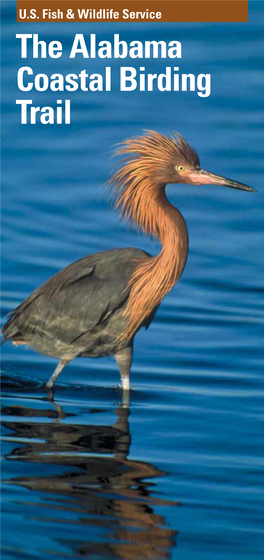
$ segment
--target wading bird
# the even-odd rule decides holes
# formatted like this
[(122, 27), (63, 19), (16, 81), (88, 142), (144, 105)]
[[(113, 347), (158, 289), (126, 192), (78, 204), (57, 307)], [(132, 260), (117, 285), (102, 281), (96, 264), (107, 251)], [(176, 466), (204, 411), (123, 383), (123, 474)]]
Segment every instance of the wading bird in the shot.
[(136, 248), (114, 249), (89, 255), (71, 264), (51, 278), (33, 293), (12, 312), (11, 316), (3, 328), (3, 338), (12, 340), (15, 345), (27, 344), (40, 353), (60, 359), (59, 363), (47, 384), (47, 388), (52, 388), (58, 376), (66, 364), (78, 356), (95, 357), (114, 355), (120, 371), (123, 390), (129, 390), (134, 336), (140, 328), (149, 326), (162, 300), (179, 279), (185, 266), (188, 250), (188, 235), (185, 221), (179, 210), (170, 204), (164, 191), (167, 183), (214, 184), (249, 191), (255, 190), (245, 185), (204, 170), (200, 166), (199, 157), (192, 147), (177, 133), (169, 138), (150, 130), (145, 135), (127, 140), (116, 151), (117, 155), (124, 156), (119, 167), (109, 182), (117, 197), (116, 206), (124, 217), (134, 222), (136, 227), (160, 240), (162, 251), (154, 258), (146, 252)]

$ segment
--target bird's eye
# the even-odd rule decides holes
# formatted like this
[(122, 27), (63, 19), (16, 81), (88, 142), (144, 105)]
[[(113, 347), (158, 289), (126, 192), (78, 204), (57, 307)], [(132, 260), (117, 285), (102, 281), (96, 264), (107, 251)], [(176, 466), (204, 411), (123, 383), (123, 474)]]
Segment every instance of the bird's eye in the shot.
[(178, 165), (177, 167), (176, 165), (176, 169), (179, 173), (183, 173), (185, 171), (185, 167), (182, 165)]

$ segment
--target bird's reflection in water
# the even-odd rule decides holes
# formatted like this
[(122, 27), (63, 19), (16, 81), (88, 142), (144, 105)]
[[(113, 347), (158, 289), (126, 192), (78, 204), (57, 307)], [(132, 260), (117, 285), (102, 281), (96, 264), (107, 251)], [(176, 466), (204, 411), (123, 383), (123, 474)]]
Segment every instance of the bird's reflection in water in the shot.
[[(5, 426), (11, 429), (16, 441), (27, 442), (21, 446), (16, 446), (6, 458), (26, 462), (39, 464), (33, 475), (12, 478), (9, 482), (25, 487), (41, 495), (41, 501), (38, 510), (38, 519), (52, 524), (65, 523), (65, 536), (55, 535), (53, 541), (67, 550), (66, 557), (120, 558), (126, 560), (154, 559), (169, 558), (175, 543), (176, 532), (167, 527), (163, 516), (155, 512), (155, 507), (163, 505), (178, 505), (155, 496), (155, 482), (147, 480), (166, 475), (150, 463), (128, 459), (131, 440), (129, 425), (130, 408), (124, 403), (114, 410), (118, 420), (111, 426), (79, 425), (71, 423), (71, 419), (54, 400), (40, 410), (19, 406), (12, 406), (4, 410), (5, 417), (12, 416), (28, 418), (27, 422), (18, 420), (5, 422)], [(55, 555), (59, 552), (53, 549), (48, 552)], [(92, 409), (90, 413), (103, 412)], [(40, 423), (34, 416), (43, 419)]]

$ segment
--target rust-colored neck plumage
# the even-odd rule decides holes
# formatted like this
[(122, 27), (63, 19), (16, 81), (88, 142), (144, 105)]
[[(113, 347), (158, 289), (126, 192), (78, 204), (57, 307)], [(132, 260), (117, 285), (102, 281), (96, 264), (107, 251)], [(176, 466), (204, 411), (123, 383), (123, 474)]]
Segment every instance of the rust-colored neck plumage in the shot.
[(130, 294), (125, 313), (127, 320), (126, 328), (121, 338), (121, 342), (125, 344), (133, 337), (136, 332), (148, 319), (153, 311), (178, 280), (183, 272), (188, 252), (188, 234), (184, 219), (179, 211), (169, 203), (165, 193), (165, 184), (170, 181), (165, 175), (170, 172), (170, 167), (185, 145), (183, 139), (179, 138), (169, 139), (156, 133), (150, 133), (146, 136), (127, 141), (117, 150), (118, 154), (130, 155), (123, 161), (123, 165), (117, 170), (110, 183), (118, 194), (116, 205), (120, 210), (122, 215), (132, 221), (147, 234), (151, 234), (160, 240), (162, 247), (160, 253), (154, 258), (147, 258), (139, 263), (129, 282)]

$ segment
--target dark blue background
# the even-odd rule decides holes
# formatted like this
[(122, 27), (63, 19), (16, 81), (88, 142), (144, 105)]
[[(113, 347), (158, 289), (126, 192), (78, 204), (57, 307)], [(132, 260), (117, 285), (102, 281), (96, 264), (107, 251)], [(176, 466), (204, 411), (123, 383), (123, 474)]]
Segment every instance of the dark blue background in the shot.
[[(170, 186), (167, 193), (172, 203), (178, 206), (187, 221), (190, 239), (190, 254), (182, 280), (164, 301), (151, 328), (137, 337), (132, 375), (133, 390), (129, 417), (132, 442), (128, 459), (129, 431), (126, 417), (120, 431), (126, 435), (125, 452), (113, 424), (128, 411), (120, 406), (120, 393), (113, 388), (119, 380), (116, 366), (112, 358), (97, 361), (80, 359), (67, 367), (59, 379), (54, 404), (45, 401), (44, 383), (51, 373), (56, 361), (7, 344), (3, 348), (3, 436), (3, 558), (123, 558), (174, 558), (178, 560), (254, 560), (263, 558), (263, 327), (264, 316), (263, 293), (263, 47), (263, 2), (249, 2), (249, 24), (16, 24), (14, 2), (2, 2), (2, 137), (2, 290), (3, 316), (23, 300), (36, 287), (62, 267), (88, 253), (114, 247), (137, 246), (156, 254), (160, 246), (127, 227), (109, 206), (109, 196), (103, 186), (113, 166), (109, 155), (114, 144), (149, 127), (164, 133), (179, 131), (199, 152), (203, 167), (257, 188), (255, 195), (213, 186)], [(20, 114), (14, 100), (24, 97), (16, 86), (16, 71), (25, 64), (39, 73), (101, 72), (109, 60), (68, 60), (69, 49), (76, 33), (96, 33), (99, 39), (111, 40), (114, 32), (127, 40), (181, 40), (184, 55), (177, 63), (181, 72), (212, 73), (212, 95), (204, 100), (195, 93), (119, 93), (116, 80), (111, 93), (86, 93), (79, 91), (72, 94), (72, 124), (68, 126), (20, 126)], [(21, 60), (17, 33), (39, 33), (41, 40), (61, 40), (65, 52), (60, 60)], [(69, 94), (46, 93), (23, 94), (37, 105), (55, 105), (56, 98), (69, 98)], [(161, 72), (172, 62), (160, 59), (144, 61), (147, 71)], [(114, 77), (120, 65), (143, 66), (143, 60), (112, 60)]]

